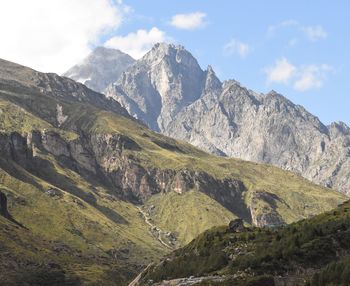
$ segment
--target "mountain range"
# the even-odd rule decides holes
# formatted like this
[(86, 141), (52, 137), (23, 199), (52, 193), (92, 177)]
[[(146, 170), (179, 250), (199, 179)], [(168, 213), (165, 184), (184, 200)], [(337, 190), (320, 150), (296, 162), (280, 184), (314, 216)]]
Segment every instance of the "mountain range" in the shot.
[[(216, 155), (238, 158), (255, 162), (271, 164), (296, 173), (318, 184), (335, 189), (350, 196), (350, 129), (344, 122), (335, 122), (327, 126), (301, 106), (295, 104), (280, 94), (274, 91), (264, 94), (258, 93), (246, 88), (234, 80), (220, 81), (211, 66), (203, 71), (195, 58), (183, 46), (161, 43), (155, 45), (141, 60), (125, 62), (126, 55), (117, 50), (98, 48), (80, 65), (75, 66), (64, 75), (76, 79), (86, 78), (88, 73), (89, 80), (82, 82), (93, 89), (98, 85), (98, 91), (117, 101), (134, 117), (143, 122), (153, 130), (174, 138), (186, 141), (206, 151)], [(101, 70), (97, 77), (88, 70)], [(109, 62), (108, 57), (100, 56), (104, 54), (114, 54)], [(118, 72), (103, 67), (113, 65)]]
[[(6, 285), (71, 285), (125, 285), (150, 263), (159, 261), (161, 257), (190, 242), (204, 231), (240, 218), (246, 225), (262, 227), (266, 226), (275, 227), (310, 217), (335, 207), (346, 200), (345, 195), (315, 184), (291, 172), (269, 165), (211, 155), (181, 140), (176, 140), (149, 129), (140, 117), (136, 119), (111, 95), (107, 97), (71, 79), (53, 74), (45, 74), (11, 62), (0, 60), (0, 226), (0, 282)], [(186, 93), (169, 100), (184, 109), (195, 97)], [(171, 58), (191, 68), (197, 61), (184, 60), (190, 55), (182, 48), (180, 55)], [(180, 107), (178, 112), (173, 111), (172, 115), (164, 114), (157, 124), (159, 129), (172, 124), (170, 119), (180, 112)], [(183, 72), (179, 66), (176, 81), (185, 90), (197, 90), (180, 76)], [(210, 70), (202, 74), (204, 84), (211, 90), (216, 84)], [(172, 46), (160, 45), (154, 48), (155, 53), (160, 47), (174, 51), (179, 50)], [(162, 90), (168, 88), (164, 81), (159, 81), (157, 86)], [(142, 63), (147, 67), (150, 54)], [(159, 68), (155, 67), (154, 72), (165, 73)], [(149, 95), (153, 95), (154, 88), (151, 84)], [(148, 108), (151, 103), (145, 100), (144, 107)], [(140, 67), (140, 77), (146, 76)], [(189, 76), (198, 76), (190, 71)], [(129, 67), (135, 69), (136, 62)]]

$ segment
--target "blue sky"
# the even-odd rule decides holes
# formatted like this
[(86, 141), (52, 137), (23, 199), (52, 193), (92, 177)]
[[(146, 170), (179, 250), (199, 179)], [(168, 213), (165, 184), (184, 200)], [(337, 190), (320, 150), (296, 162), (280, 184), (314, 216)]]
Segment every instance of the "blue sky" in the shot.
[[(340, 120), (350, 124), (350, 95), (348, 86), (350, 62), (350, 29), (350, 5), (348, 1), (211, 1), (207, 0), (195, 1), (158, 1), (154, 0), (142, 1), (124, 1), (135, 10), (117, 32), (124, 35), (139, 29), (150, 30), (153, 26), (163, 31), (177, 43), (184, 45), (196, 57), (203, 69), (210, 63), (221, 79), (235, 79), (253, 90), (265, 93), (273, 89), (283, 94), (294, 102), (302, 105), (326, 123)], [(173, 15), (200, 12), (205, 14), (203, 26), (191, 30), (179, 29), (169, 24)], [(282, 65), (280, 72), (283, 72), (283, 63), (287, 63), (286, 69), (295, 70), (289, 75), (268, 79), (268, 73)], [(248, 46), (248, 51), (240, 54), (237, 43), (243, 43)], [(229, 42), (234, 43), (230, 51), (224, 48)]]
[(343, 121), (350, 125), (349, 107), (350, 101), (347, 83), (349, 79), (350, 61), (349, 13), (350, 9), (349, 1), (325, 1), (321, 0), (297, 1), (276, 1), (182, 0), (173, 1), (149, 0), (32, 0), (14, 0), (0, 3), (0, 33), (2, 37), (0, 48), (0, 57), (28, 65), (39, 70), (61, 73), (87, 55), (95, 46), (104, 45), (121, 49), (138, 58), (157, 41), (168, 41), (183, 45), (197, 58), (203, 69), (211, 64), (221, 80), (233, 78), (253, 90), (265, 93), (273, 89), (295, 102), (302, 105), (328, 125), (331, 121)]

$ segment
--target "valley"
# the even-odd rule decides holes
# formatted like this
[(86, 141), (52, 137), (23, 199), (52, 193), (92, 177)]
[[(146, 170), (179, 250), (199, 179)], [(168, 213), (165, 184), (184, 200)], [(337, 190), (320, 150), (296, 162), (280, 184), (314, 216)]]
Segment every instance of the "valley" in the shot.
[(350, 286), (350, 128), (348, 84), (350, 71), (348, 26), (350, 2), (345, 0), (323, 1), (240, 1), (33, 0), (1, 0), (0, 8), (0, 286)]

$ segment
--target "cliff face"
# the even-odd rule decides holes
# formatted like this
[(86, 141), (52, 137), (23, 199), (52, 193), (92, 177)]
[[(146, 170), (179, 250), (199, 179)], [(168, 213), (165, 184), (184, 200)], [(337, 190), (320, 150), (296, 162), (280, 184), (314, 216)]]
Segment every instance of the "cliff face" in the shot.
[(163, 132), (167, 127), (179, 111), (200, 97), (205, 79), (205, 74), (191, 54), (182, 47), (176, 47), (172, 45), (162, 44), (157, 44), (154, 48), (141, 59), (123, 73), (115, 83), (107, 88), (105, 92), (107, 97), (111, 97), (119, 102), (127, 109), (130, 114), (143, 121), (154, 130)]
[[(125, 154), (129, 150), (141, 150), (140, 146), (130, 138), (117, 134), (97, 134), (91, 135), (83, 134), (77, 139), (68, 142), (57, 133), (50, 131), (33, 131), (24, 137), (18, 133), (0, 136), (0, 154), (5, 157), (9, 157), (28, 169), (33, 170), (43, 168), (39, 159), (41, 154), (51, 154), (66, 168), (76, 171), (87, 179), (93, 177), (111, 188), (115, 196), (138, 204), (142, 203), (154, 194), (173, 191), (180, 194), (192, 190), (200, 191), (211, 197), (231, 211), (250, 221), (250, 214), (241, 196), (246, 190), (242, 182), (232, 178), (218, 179), (204, 172), (184, 169), (180, 170), (153, 168), (146, 168), (138, 164), (129, 156)], [(241, 209), (236, 210), (233, 206), (241, 203)]]
[(315, 182), (338, 190), (349, 195), (350, 184), (348, 171), (349, 164), (349, 129), (344, 123), (335, 123), (328, 127), (322, 124), (317, 118), (313, 116), (300, 106), (295, 105), (284, 97), (274, 92), (264, 95), (258, 95), (242, 87), (234, 82), (227, 82), (219, 98), (215, 99), (209, 94), (204, 96), (201, 101), (197, 101), (180, 113), (165, 133), (171, 136), (177, 134), (178, 138), (188, 141), (208, 151), (252, 161), (269, 163), (297, 173)]

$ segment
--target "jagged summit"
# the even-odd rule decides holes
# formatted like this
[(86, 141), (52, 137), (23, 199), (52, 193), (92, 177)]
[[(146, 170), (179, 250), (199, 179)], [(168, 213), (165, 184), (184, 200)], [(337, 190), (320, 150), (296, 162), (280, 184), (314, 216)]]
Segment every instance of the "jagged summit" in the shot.
[(156, 43), (153, 47), (149, 52), (145, 54), (141, 61), (147, 62), (151, 64), (152, 63), (156, 63), (160, 61), (164, 60), (168, 62), (168, 64), (185, 66), (191, 68), (200, 68), (197, 61), (190, 52), (186, 50), (184, 46), (165, 43)]
[(154, 130), (163, 132), (179, 111), (201, 97), (206, 74), (200, 67), (197, 61), (184, 47), (171, 44), (158, 43), (141, 59), (124, 71), (117, 82), (106, 89), (106, 95), (122, 103), (132, 115), (142, 120), (150, 126)]
[(222, 86), (222, 84), (218, 77), (217, 78), (216, 74), (211, 65), (208, 65), (206, 72), (205, 87), (205, 91), (208, 92), (212, 91), (213, 90), (221, 90)]

